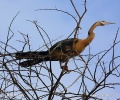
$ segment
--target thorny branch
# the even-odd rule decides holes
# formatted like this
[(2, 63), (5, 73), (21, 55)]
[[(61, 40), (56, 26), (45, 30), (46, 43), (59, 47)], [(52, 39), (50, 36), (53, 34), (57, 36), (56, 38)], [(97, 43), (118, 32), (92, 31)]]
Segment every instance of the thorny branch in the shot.
[[(91, 48), (89, 48), (89, 50), (88, 54), (84, 55), (79, 55), (78, 58), (79, 59), (73, 58), (74, 62), (75, 70), (73, 66), (73, 68), (72, 72), (68, 74), (68, 73), (63, 70), (59, 73), (55, 73), (55, 71), (53, 67), (57, 67), (60, 71), (59, 66), (53, 66), (55, 65), (51, 61), (48, 63), (44, 62), (36, 65), (32, 67), (25, 68), (21, 67), (18, 65), (19, 61), (17, 61), (14, 57), (14, 53), (10, 53), (8, 47), (14, 51), (15, 52), (18, 50), (13, 46), (8, 43), (13, 39), (14, 35), (14, 33), (11, 28), (12, 25), (16, 17), (18, 16), (19, 12), (18, 12), (11, 22), (8, 31), (7, 38), (6, 42), (0, 41), (0, 51), (0, 99), (7, 99), (14, 100), (12, 99), (21, 100), (30, 100), (32, 99), (37, 100), (44, 99), (53, 100), (56, 98), (63, 100), (73, 100), (71, 99), (80, 100), (87, 100), (91, 98), (91, 99), (96, 100), (101, 100), (103, 99), (93, 96), (98, 93), (97, 92), (101, 91), (105, 88), (108, 88), (113, 89), (120, 85), (120, 83), (116, 81), (114, 82), (110, 82), (108, 81), (110, 77), (113, 77), (117, 79), (120, 78), (120, 65), (119, 61), (120, 55), (116, 55), (115, 53), (116, 49), (120, 44), (120, 40), (118, 40), (119, 31), (119, 27), (118, 29), (112, 45), (109, 49), (101, 51), (95, 54), (91, 54)], [(35, 11), (41, 10), (56, 11), (66, 14), (74, 19), (76, 23), (76, 25), (72, 32), (71, 32), (67, 38), (68, 40), (73, 34), (75, 39), (77, 35), (80, 28), (80, 24), (87, 10), (86, 3), (87, 0), (84, 0), (84, 11), (81, 15), (74, 4), (74, 1), (70, 0), (70, 2), (78, 18), (75, 17), (70, 13), (66, 11), (57, 9), (39, 9)], [(43, 47), (48, 49), (49, 51), (49, 46), (48, 44), (52, 45), (52, 42), (49, 37), (46, 31), (38, 25), (38, 23), (34, 21), (30, 21), (36, 28), (38, 32), (43, 40), (45, 45)], [(25, 49), (28, 44), (28, 49), (31, 50), (31, 46), (29, 36), (29, 34), (25, 34), (19, 31), (18, 32), (23, 38), (23, 40), (17, 40), (18, 42), (23, 44), (22, 50), (20, 51), (24, 52)], [(106, 64), (105, 56), (106, 58), (109, 54), (112, 58)], [(44, 34), (48, 37), (49, 43), (45, 40), (43, 34)], [(71, 88), (79, 87), (76, 89), (71, 89)], [(37, 51), (42, 49), (42, 47), (37, 50)], [(91, 85), (91, 88), (89, 88), (89, 85)], [(74, 45), (75, 44), (74, 41), (73, 44)], [(73, 50), (74, 50), (74, 46), (73, 46)], [(70, 79), (70, 81), (67, 80)], [(75, 76), (74, 78), (72, 77)]]

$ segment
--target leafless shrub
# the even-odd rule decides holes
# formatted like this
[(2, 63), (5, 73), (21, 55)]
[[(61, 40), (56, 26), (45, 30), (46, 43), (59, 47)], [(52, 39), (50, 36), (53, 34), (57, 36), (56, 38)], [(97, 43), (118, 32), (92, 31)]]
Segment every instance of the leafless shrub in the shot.
[[(7, 38), (6, 42), (0, 41), (0, 45), (1, 44), (5, 46), (0, 46), (1, 50), (0, 55), (0, 98), (6, 100), (4, 99), (17, 100), (36, 100), (45, 99), (52, 100), (55, 98), (59, 98), (62, 100), (79, 100), (77, 99), (86, 100), (90, 99), (99, 100), (103, 100), (100, 98), (96, 98), (95, 94), (105, 88), (115, 88), (115, 86), (120, 85), (120, 83), (116, 81), (117, 82), (110, 82), (107, 80), (111, 77), (115, 78), (119, 78), (120, 76), (120, 71), (119, 73), (120, 65), (119, 60), (120, 56), (119, 55), (115, 56), (115, 52), (116, 48), (119, 44), (120, 41), (118, 40), (117, 39), (119, 32), (119, 27), (118, 29), (115, 37), (112, 46), (106, 50), (101, 51), (96, 54), (92, 54), (89, 48), (89, 54), (85, 55), (80, 55), (79, 54), (78, 59), (74, 58), (73, 59), (76, 68), (72, 70), (72, 73), (79, 77), (72, 79), (71, 78), (72, 82), (68, 84), (70, 85), (68, 86), (64, 85), (64, 83), (62, 79), (66, 76), (71, 75), (63, 70), (59, 69), (59, 66), (55, 66), (61, 71), (58, 76), (53, 72), (51, 60), (49, 63), (44, 62), (39, 64), (32, 67), (25, 68), (21, 67), (17, 64), (20, 62), (16, 60), (14, 56), (14, 53), (9, 52), (9, 48), (16, 52), (17, 52), (16, 48), (14, 48), (14, 46), (9, 45), (9, 43), (14, 36), (14, 33), (11, 28), (12, 24), (19, 13), (18, 11), (18, 13), (13, 19), (10, 24), (7, 36)], [(69, 34), (68, 39), (73, 33), (75, 38), (80, 28), (80, 24), (87, 10), (86, 4), (86, 0), (84, 0), (84, 10), (83, 14), (80, 15), (74, 4), (75, 3), (71, 0), (70, 1), (71, 3), (73, 8), (76, 13), (78, 18), (76, 18), (71, 14), (70, 13), (63, 10), (55, 9), (39, 9), (36, 11), (41, 10), (55, 11), (60, 12), (66, 14), (74, 19), (76, 23), (76, 26), (73, 31)], [(44, 29), (39, 26), (36, 21), (29, 21), (35, 26), (43, 40), (45, 45), (42, 47), (49, 49), (49, 47), (44, 38), (43, 33), (46, 34), (49, 40), (49, 42), (50, 46), (52, 42), (47, 34)], [(30, 46), (30, 44), (29, 35), (27, 35), (21, 32), (19, 32), (22, 36), (24, 41), (20, 40), (17, 40), (21, 43), (23, 43), (22, 52), (24, 52), (24, 47), (28, 46), (30, 51), (31, 44)], [(107, 55), (111, 55), (111, 59), (110, 59), (107, 64), (104, 59)], [(76, 83), (77, 83), (78, 90), (71, 89), (72, 87), (73, 89)], [(76, 60), (83, 63), (82, 66), (77, 63), (76, 64)]]

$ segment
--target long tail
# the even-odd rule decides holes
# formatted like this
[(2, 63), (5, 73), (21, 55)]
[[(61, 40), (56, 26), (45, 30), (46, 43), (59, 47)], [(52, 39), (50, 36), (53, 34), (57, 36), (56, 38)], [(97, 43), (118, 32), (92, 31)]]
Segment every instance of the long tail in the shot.
[(27, 59), (27, 60), (19, 63), (20, 66), (24, 67), (28, 67), (39, 63), (45, 61), (49, 61), (50, 59), (49, 54), (48, 56), (49, 52), (47, 51), (43, 51), (39, 52), (17, 52), (15, 57), (16, 57), (17, 60), (23, 59)]
[(50, 57), (47, 57), (43, 59), (32, 59), (24, 61), (19, 63), (19, 65), (23, 67), (27, 67), (40, 63), (44, 61), (49, 61), (50, 59)]
[(48, 55), (50, 53), (47, 51), (41, 51), (39, 52), (35, 51), (32, 51), (28, 52), (17, 52), (16, 51), (15, 56), (17, 60), (24, 59), (34, 59), (44, 57)]

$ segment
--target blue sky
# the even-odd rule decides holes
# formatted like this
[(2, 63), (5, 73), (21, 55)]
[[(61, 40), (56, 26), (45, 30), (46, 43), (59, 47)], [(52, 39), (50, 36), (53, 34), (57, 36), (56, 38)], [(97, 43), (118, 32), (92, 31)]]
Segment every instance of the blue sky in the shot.
[[(76, 24), (74, 20), (70, 17), (65, 14), (59, 12), (53, 11), (34, 11), (38, 9), (51, 8), (55, 8), (59, 9), (64, 10), (72, 14), (76, 17), (77, 17), (71, 5), (69, 0), (19, 0), (0, 0), (0, 39), (1, 41), (5, 41), (8, 30), (9, 25), (14, 16), (20, 11), (19, 15), (17, 17), (14, 21), (11, 28), (15, 35), (13, 39), (12, 41), (11, 39), (10, 45), (14, 46), (19, 52), (22, 48), (20, 47), (23, 45), (18, 42), (15, 41), (23, 38), (22, 37), (19, 33), (18, 31), (22, 32), (26, 34), (29, 34), (31, 46), (31, 50), (35, 50), (42, 46), (44, 43), (38, 32), (33, 24), (25, 20), (32, 20), (30, 21), (36, 20), (41, 27), (45, 30), (51, 39), (52, 40), (58, 39), (54, 42), (60, 41), (58, 40), (64, 39), (72, 32), (75, 27)], [(85, 38), (87, 37), (87, 33), (91, 25), (95, 22), (99, 20), (103, 20), (117, 23), (115, 24), (102, 27), (99, 27), (95, 29), (96, 36), (92, 43), (90, 44), (91, 50), (92, 53), (95, 54), (100, 51), (103, 50), (107, 49), (112, 45), (115, 34), (117, 30), (120, 25), (120, 11), (119, 13), (120, 8), (119, 3), (120, 5), (120, 0), (87, 0), (87, 12), (83, 19), (81, 23), (81, 28), (83, 29), (79, 31), (79, 33), (78, 37), (81, 38)], [(73, 0), (80, 14), (83, 12), (83, 0)], [(106, 89), (105, 91), (106, 95), (108, 93), (118, 94), (118, 89), (110, 91)], [(55, 62), (53, 66), (55, 67), (55, 70), (61, 70), (59, 67), (59, 63)], [(118, 48), (115, 52), (115, 55), (120, 55)], [(86, 48), (86, 50), (81, 54), (85, 54), (88, 53), (88, 48)], [(73, 75), (73, 77), (77, 77), (73, 74), (69, 74), (65, 77), (70, 78), (70, 76), (68, 75)], [(74, 67), (74, 65), (72, 61), (71, 61), (69, 65), (73, 65), (70, 68)], [(116, 98), (115, 95), (109, 100), (113, 100), (113, 98)], [(109, 60), (109, 55), (105, 58)], [(49, 42), (47, 38), (45, 37), (46, 41)], [(118, 36), (118, 40), (120, 40), (120, 36)], [(9, 50), (10, 52), (14, 52), (13, 50)], [(57, 71), (56, 75), (57, 74), (61, 71)], [(29, 48), (24, 49), (27, 51), (28, 49)], [(112, 78), (110, 79), (114, 81)], [(77, 89), (77, 85), (76, 83), (76, 87)]]

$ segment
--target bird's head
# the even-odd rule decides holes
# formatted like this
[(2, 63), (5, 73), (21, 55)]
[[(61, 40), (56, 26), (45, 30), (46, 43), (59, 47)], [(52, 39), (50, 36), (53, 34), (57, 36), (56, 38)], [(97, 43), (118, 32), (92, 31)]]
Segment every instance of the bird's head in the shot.
[(103, 26), (111, 24), (115, 24), (115, 23), (103, 21), (104, 20), (100, 20), (100, 21), (95, 22), (91, 27), (88, 32), (88, 36), (89, 35), (94, 32), (92, 31), (98, 26)]
[(108, 22), (102, 20), (97, 22), (98, 24), (98, 26), (102, 26), (111, 24), (115, 24), (116, 23)]

